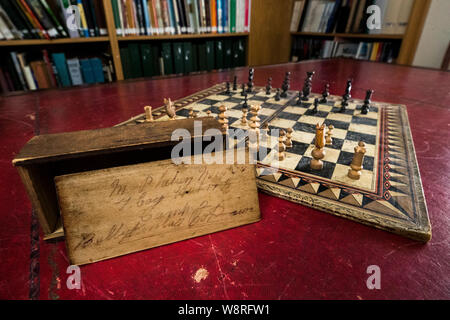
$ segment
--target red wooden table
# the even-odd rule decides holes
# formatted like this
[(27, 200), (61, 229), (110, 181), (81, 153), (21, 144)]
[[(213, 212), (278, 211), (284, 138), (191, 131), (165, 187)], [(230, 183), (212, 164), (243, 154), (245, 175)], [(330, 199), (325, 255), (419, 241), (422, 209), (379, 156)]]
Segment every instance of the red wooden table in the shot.
[[(25, 143), (34, 135), (112, 126), (142, 112), (145, 105), (161, 106), (163, 97), (180, 98), (237, 76), (240, 82), (247, 81), (248, 72), (246, 68), (230, 71), (157, 80), (138, 81), (58, 91), (54, 90), (0, 98), (0, 168), (2, 177), (0, 187), (0, 299), (232, 299), (413, 299), (450, 298), (450, 149), (450, 73), (398, 66), (348, 60), (326, 60), (255, 68), (255, 85), (264, 86), (268, 77), (273, 77), (273, 86), (280, 86), (286, 71), (292, 71), (291, 89), (297, 90), (302, 87), (306, 71), (315, 70), (313, 92), (320, 92), (325, 82), (330, 82), (332, 94), (343, 94), (347, 77), (354, 78), (352, 96), (364, 99), (365, 89), (375, 89), (374, 100), (406, 104), (433, 231), (433, 238), (429, 243), (423, 244), (260, 193), (260, 203), (263, 219), (257, 223), (81, 267), (82, 290), (69, 290), (66, 286), (68, 261), (64, 241), (44, 242), (22, 183), (11, 161)], [(366, 285), (368, 265), (378, 265), (381, 270), (381, 290), (369, 290)], [(208, 276), (198, 282), (193, 278), (199, 268), (207, 269)]]

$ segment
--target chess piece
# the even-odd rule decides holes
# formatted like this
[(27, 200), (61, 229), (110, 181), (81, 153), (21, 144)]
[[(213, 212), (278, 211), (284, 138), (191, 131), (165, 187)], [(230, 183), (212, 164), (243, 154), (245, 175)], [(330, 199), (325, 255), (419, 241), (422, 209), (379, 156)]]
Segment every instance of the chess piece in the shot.
[(188, 117), (190, 118), (194, 118), (194, 112), (193, 107), (190, 107), (189, 110), (189, 116)]
[(218, 120), (221, 125), (222, 131), (223, 133), (227, 133), (228, 127), (228, 116), (225, 114), (227, 110), (227, 108), (225, 105), (221, 105), (219, 108), (219, 120)]
[(326, 136), (326, 145), (332, 145), (332, 131), (334, 128), (334, 127), (331, 123), (328, 127), (328, 130)]
[(286, 138), (284, 142), (286, 149), (287, 149), (291, 148), (293, 144), (292, 143), (292, 137), (293, 129), (291, 128), (289, 128), (287, 129)]
[(371, 98), (374, 91), (372, 90), (367, 90), (366, 93), (366, 95), (363, 106), (361, 108), (361, 114), (367, 114), (370, 108)]
[(303, 94), (301, 90), (298, 92), (297, 106), (298, 105), (302, 103), (302, 100)]
[(260, 131), (262, 136), (266, 137), (268, 136), (269, 128), (268, 122), (266, 122), (263, 127)]
[(364, 156), (366, 152), (365, 144), (363, 141), (359, 141), (357, 146), (354, 149), (355, 152), (348, 172), (348, 177), (355, 180), (359, 180), (361, 175), (361, 172), (360, 172), (363, 168), (363, 162)]
[(280, 101), (280, 91), (278, 87), (276, 90), (275, 99), (275, 101)]
[(249, 140), (248, 145), (250, 149), (254, 150), (258, 150), (259, 148), (259, 136), (260, 118), (258, 117), (258, 113), (260, 109), (260, 106), (256, 105), (251, 105), (250, 108), (251, 117), (250, 119)]
[(282, 87), (282, 91), (281, 96), (282, 98), (286, 98), (287, 96), (287, 91), (289, 90), (290, 86), (290, 72), (286, 72), (284, 81), (283, 82)]
[(269, 77), (268, 80), (266, 87), (266, 95), (270, 95), (271, 94), (272, 84), (272, 77)]
[(241, 96), (245, 96), (246, 95), (245, 90), (245, 84), (242, 84), (241, 87), (242, 92), (241, 90)]
[(241, 124), (246, 125), (248, 121), (247, 120), (248, 109), (247, 108), (243, 108), (242, 110), (243, 114), (241, 120)]
[(226, 90), (225, 94), (229, 94), (227, 95), (231, 94), (231, 89), (230, 84), (227, 80), (226, 85)]
[(211, 117), (211, 111), (209, 110), (206, 111), (207, 117)]
[(150, 122), (154, 121), (152, 111), (152, 107), (150, 106), (146, 106), (144, 107), (145, 113), (145, 120), (146, 122)]
[(199, 112), (197, 111), (196, 110), (193, 114), (193, 118), (198, 118), (198, 116)]
[(344, 94), (342, 98), (343, 98), (341, 106), (341, 110), (342, 112), (346, 110), (346, 108), (348, 105), (348, 101), (351, 97), (352, 79), (348, 79), (347, 82), (346, 89)]
[(164, 99), (164, 103), (166, 107), (166, 112), (169, 117), (170, 120), (175, 120), (176, 118), (176, 111), (175, 107), (172, 102), (170, 98), (168, 99)]
[(249, 74), (247, 87), (247, 91), (248, 93), (252, 93), (253, 91), (254, 82), (253, 84), (254, 72), (254, 68), (250, 68), (249, 70)]
[(310, 166), (312, 170), (322, 170), (323, 168), (323, 164), (322, 160), (325, 156), (325, 149), (324, 151), (325, 141), (324, 130), (325, 126), (323, 123), (321, 126), (318, 123), (316, 126), (316, 130), (315, 147), (311, 152), (313, 159), (311, 159)]
[(322, 93), (322, 100), (321, 98), (320, 103), (326, 103), (328, 102), (329, 92), (329, 85), (327, 82), (324, 87), (324, 91)]
[(317, 98), (315, 98), (314, 102), (314, 106), (312, 110), (312, 111), (315, 115), (318, 111), (319, 99)]
[(237, 80), (237, 76), (234, 76), (233, 83), (233, 91), (237, 91), (238, 89)]
[(279, 161), (283, 161), (286, 157), (285, 150), (285, 143), (284, 145), (285, 134), (286, 134), (284, 130), (281, 130), (280, 132), (278, 145), (277, 148), (277, 153), (278, 159)]
[(245, 93), (244, 98), (244, 102), (242, 107), (244, 108), (248, 108), (248, 98), (247, 93)]
[(311, 93), (312, 82), (312, 78), (315, 73), (314, 71), (309, 71), (311, 72), (307, 72), (307, 76), (304, 83), (302, 100), (304, 101), (308, 101), (310, 93)]

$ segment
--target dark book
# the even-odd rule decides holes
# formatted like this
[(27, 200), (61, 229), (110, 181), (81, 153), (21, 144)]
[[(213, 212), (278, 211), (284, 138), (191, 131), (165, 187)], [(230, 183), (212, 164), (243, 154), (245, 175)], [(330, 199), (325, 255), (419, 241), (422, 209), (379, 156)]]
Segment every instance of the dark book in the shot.
[(245, 44), (245, 40), (241, 38), (242, 39), (239, 39), (235, 40), (235, 45), (237, 52), (238, 55), (237, 60), (237, 65), (235, 66), (245, 66), (246, 64), (246, 56), (245, 52), (246, 52)]
[(347, 2), (347, 5), (341, 7), (337, 14), (336, 21), (335, 29), (334, 29), (336, 33), (345, 33), (345, 31), (349, 17), (351, 9)]
[(188, 74), (194, 71), (193, 68), (193, 60), (192, 47), (192, 43), (190, 42), (184, 42), (183, 44), (184, 64), (184, 73)]
[(7, 1), (3, 1), (0, 3), (0, 7), (5, 11), (8, 16), (13, 22), (17, 28), (18, 30), (22, 35), (24, 39), (29, 39), (33, 38), (31, 29), (28, 28), (21, 15), (17, 12), (16, 11), (13, 5)]
[(139, 46), (137, 43), (133, 43), (128, 46), (130, 60), (131, 64), (130, 66), (131, 78), (138, 78), (143, 76), (143, 74), (141, 62), (141, 55), (140, 51)]
[[(105, 36), (108, 34), (106, 21), (104, 9), (101, 1), (93, 0), (91, 1), (94, 3), (96, 19), (98, 26), (100, 34), (100, 36)], [(120, 18), (118, 22), (120, 25)]]
[(198, 51), (197, 49), (198, 57), (198, 70), (200, 71), (204, 71), (208, 69), (207, 64), (207, 58), (206, 45), (205, 43), (201, 43), (197, 45)]
[(93, 17), (91, 7), (89, 1), (90, 0), (82, 0), (82, 4), (84, 9), (85, 14), (86, 22), (88, 26), (88, 30), (89, 34), (90, 37), (94, 37), (96, 36), (95, 25), (93, 19)]
[(231, 39), (225, 39), (223, 42), (224, 48), (223, 46), (224, 54), (224, 68), (231, 68), (232, 66), (232, 44)]
[(150, 77), (155, 75), (154, 64), (152, 54), (152, 49), (150, 44), (146, 43), (140, 45), (140, 48), (142, 60), (142, 64), (143, 76), (146, 77)]
[(50, 38), (56, 38), (60, 37), (60, 35), (56, 27), (52, 22), (50, 18), (47, 14), (45, 10), (42, 6), (39, 0), (26, 0), (26, 2), (31, 10), (47, 33)]
[(88, 0), (89, 10), (92, 22), (94, 26), (95, 36), (100, 36), (100, 30), (97, 19), (97, 14), (96, 16), (94, 1), (96, 0)]
[(182, 34), (187, 33), (187, 16), (188, 10), (187, 6), (185, 9), (184, 1), (182, 0), (177, 0), (177, 6), (180, 23), (180, 27), (181, 31)]
[(45, 10), (47, 13), (47, 14), (53, 23), (56, 27), (58, 31), (62, 37), (68, 37), (68, 32), (66, 32), (66, 30), (60, 22), (52, 9), (49, 5), (47, 1), (48, 0), (40, 0), (42, 6)]
[(172, 47), (170, 42), (163, 42), (161, 46), (161, 54), (163, 62), (164, 70), (164, 74), (168, 75), (169, 74), (173, 74), (174, 72), (173, 66)]
[(3, 70), (0, 66), (0, 92), (5, 93), (7, 93), (11, 91), (10, 87), (9, 87), (7, 79), (4, 72), (3, 71)]
[(223, 69), (224, 67), (224, 45), (222, 40), (216, 40), (215, 43), (215, 69)]
[(211, 13), (210, 2), (209, 0), (205, 0), (204, 4), (205, 4), (206, 26), (206, 32), (211, 32)]
[(9, 2), (8, 0), (8, 3), (13, 7), (16, 14), (20, 15), (22, 19), (26, 25), (28, 29), (29, 30), (30, 30), (32, 38), (36, 39), (40, 39), (39, 33), (37, 29), (35, 27), (30, 21), (23, 10), (21, 8), (18, 2), (17, 1), (13, 1)]
[(141, 35), (146, 35), (146, 24), (145, 22), (143, 9), (142, 2), (141, 0), (134, 0), (135, 4), (137, 20), (139, 27), (138, 33)]
[(124, 79), (130, 79), (131, 77), (131, 72), (130, 70), (131, 66), (131, 62), (128, 48), (124, 47), (122, 48), (120, 48), (120, 54), (122, 63), (122, 67), (124, 76)]
[(338, 14), (341, 9), (342, 0), (336, 0), (333, 10), (331, 14), (327, 23), (327, 27), (326, 28), (325, 33), (332, 33), (335, 28), (337, 20)]
[(214, 69), (215, 64), (214, 57), (215, 59), (214, 45), (214, 41), (206, 41), (205, 45), (206, 57), (206, 70), (208, 70), (209, 71)]
[(184, 54), (184, 50), (183, 43), (181, 42), (174, 42), (172, 47), (173, 49), (173, 57), (175, 72), (177, 74), (181, 74), (185, 72), (184, 65), (185, 67)]
[(302, 30), (303, 24), (306, 18), (306, 14), (309, 8), (311, 0), (305, 0), (304, 8), (300, 19), (298, 31), (300, 32)]
[(198, 56), (198, 44), (194, 43), (192, 43), (192, 71), (195, 72), (199, 71)]

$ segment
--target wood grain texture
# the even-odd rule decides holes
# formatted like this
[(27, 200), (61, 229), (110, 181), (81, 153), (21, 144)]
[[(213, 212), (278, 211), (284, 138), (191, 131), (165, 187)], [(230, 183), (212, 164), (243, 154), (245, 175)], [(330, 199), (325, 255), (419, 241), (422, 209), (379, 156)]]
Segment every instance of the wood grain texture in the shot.
[(55, 179), (64, 226), (67, 248), (70, 262), (77, 265), (89, 263), (222, 230), (258, 221), (260, 217), (254, 165), (248, 164), (187, 164), (175, 165), (171, 159), (147, 163), (107, 169), (57, 177)]
[(249, 38), (248, 53), (249, 59), (248, 64), (252, 66), (274, 64), (284, 63), (289, 61), (291, 36), (289, 31), (292, 8), (292, 0), (279, 1), (275, 0), (260, 0), (256, 1), (252, 1), (251, 16), (251, 26)]
[(123, 70), (122, 65), (120, 54), (119, 44), (118, 43), (113, 11), (112, 8), (112, 4), (110, 0), (103, 0), (103, 6), (105, 14), (105, 18), (109, 37), (110, 51), (113, 58), (116, 80), (119, 81), (124, 80)]

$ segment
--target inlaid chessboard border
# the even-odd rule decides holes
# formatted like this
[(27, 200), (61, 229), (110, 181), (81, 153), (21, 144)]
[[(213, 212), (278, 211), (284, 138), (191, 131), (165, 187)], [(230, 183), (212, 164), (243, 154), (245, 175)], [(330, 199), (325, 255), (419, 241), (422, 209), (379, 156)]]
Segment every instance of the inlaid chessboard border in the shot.
[[(374, 102), (381, 110), (381, 129), (379, 146), (378, 189), (374, 193), (340, 182), (327, 180), (316, 176), (280, 168), (276, 175), (262, 174), (265, 169), (270, 170), (270, 165), (257, 164), (257, 184), (259, 189), (266, 193), (374, 227), (388, 231), (421, 241), (427, 241), (431, 239), (431, 230), (411, 133), (405, 105), (392, 104), (383, 102)], [(209, 96), (223, 93), (225, 89), (225, 82), (173, 102), (178, 112), (193, 103), (201, 100)], [(145, 114), (141, 114), (117, 125), (133, 125), (142, 122), (145, 118)], [(164, 106), (152, 110), (156, 121), (161, 118), (166, 116)], [(407, 203), (398, 188), (405, 188), (404, 184), (406, 177), (408, 190), (403, 192), (412, 198), (411, 203)], [(261, 122), (261, 124), (276, 118), (275, 114)], [(363, 103), (358, 99), (350, 99), (351, 103)], [(255, 91), (261, 91), (266, 89), (261, 87), (255, 87)], [(297, 94), (293, 91), (289, 91), (291, 98)], [(391, 203), (403, 204), (395, 208)], [(287, 103), (279, 107), (285, 110)], [(316, 93), (312, 97), (319, 97)], [(397, 177), (390, 177), (391, 173)], [(401, 210), (403, 215), (399, 214)]]

